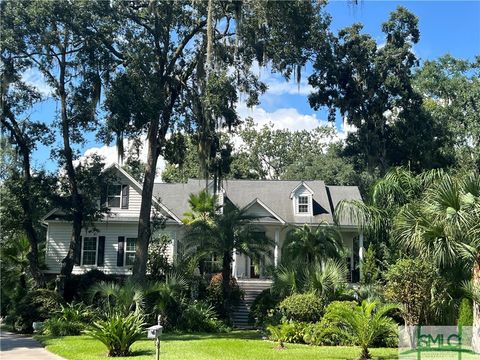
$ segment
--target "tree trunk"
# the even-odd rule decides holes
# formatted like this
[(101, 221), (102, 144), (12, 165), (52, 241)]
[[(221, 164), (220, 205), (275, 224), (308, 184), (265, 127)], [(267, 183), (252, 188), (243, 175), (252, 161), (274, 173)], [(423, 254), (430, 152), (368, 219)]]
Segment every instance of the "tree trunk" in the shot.
[(65, 86), (65, 79), (67, 62), (66, 53), (68, 34), (65, 34), (65, 39), (62, 50), (60, 65), (59, 83), (58, 90), (61, 102), (61, 130), (63, 141), (63, 153), (66, 171), (70, 189), (71, 203), (73, 211), (73, 222), (71, 238), (68, 253), (62, 261), (60, 274), (63, 275), (62, 279), (66, 279), (70, 276), (73, 269), (75, 256), (78, 246), (81, 246), (80, 241), (80, 236), (83, 223), (83, 200), (81, 195), (78, 190), (76, 172), (73, 163), (73, 152), (70, 143), (70, 126), (67, 111), (67, 96)]
[(157, 120), (153, 121), (148, 134), (148, 153), (142, 192), (142, 198), (139, 218), (138, 233), (136, 244), (136, 250), (135, 259), (133, 267), (133, 277), (134, 281), (141, 283), (144, 281), (146, 273), (148, 254), (148, 248), (151, 236), (151, 212), (153, 191), (157, 162), (159, 154), (159, 148), (157, 136), (159, 127), (159, 120), (157, 117)]
[(359, 358), (360, 360), (364, 360), (371, 359), (372, 358), (370, 353), (367, 347), (362, 347), (362, 350)]
[(23, 223), (23, 227), (30, 246), (30, 250), (27, 256), (29, 263), (29, 268), (32, 276), (35, 282), (36, 287), (45, 287), (45, 279), (38, 262), (38, 246), (39, 240), (38, 235), (33, 225), (32, 219), (31, 192), (30, 156), (30, 153), (25, 144), (22, 145), (26, 146), (21, 149), (23, 157), (23, 170), (24, 174), (23, 189), (23, 193), (20, 198), (24, 218)]
[[(474, 298), (473, 305), (473, 323), (472, 344), (472, 348), (476, 353), (480, 353), (480, 304)], [(480, 254), (478, 254), (475, 262), (473, 270), (473, 275), (472, 284), (474, 290), (480, 290)]]
[(225, 315), (228, 315), (230, 306), (231, 296), (231, 273), (232, 275), (231, 265), (233, 260), (232, 251), (225, 251), (223, 255), (222, 264), (222, 278), (223, 298)]
[[(30, 250), (27, 256), (29, 263), (29, 268), (32, 276), (35, 282), (36, 287), (45, 287), (45, 278), (39, 266), (38, 257), (38, 249), (39, 237), (32, 220), (33, 213), (32, 198), (30, 160), (31, 150), (28, 137), (18, 124), (14, 115), (11, 111), (9, 106), (3, 103), (2, 109), (4, 116), (2, 119), (2, 125), (9, 129), (16, 141), (19, 151), (22, 156), (23, 179), (22, 184), (22, 192), (19, 197), (21, 207), (23, 214), (23, 219), (22, 226), (30, 246)], [(10, 124), (5, 120), (10, 118)]]

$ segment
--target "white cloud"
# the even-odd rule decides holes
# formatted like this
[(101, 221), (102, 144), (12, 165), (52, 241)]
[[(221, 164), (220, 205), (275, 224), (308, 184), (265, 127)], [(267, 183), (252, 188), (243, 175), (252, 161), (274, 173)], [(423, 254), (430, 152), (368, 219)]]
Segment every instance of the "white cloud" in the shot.
[(38, 69), (34, 68), (28, 68), (22, 75), (22, 80), (28, 85), (32, 86), (36, 88), (38, 92), (44, 96), (48, 96), (52, 94), (53, 90), (48, 84), (42, 73)]
[[(105, 162), (105, 166), (108, 167), (114, 163), (118, 163), (118, 154), (116, 146), (109, 146), (105, 145), (101, 147), (94, 147), (90, 148), (85, 151), (83, 156), (81, 156), (80, 161), (87, 161), (88, 158), (95, 154), (99, 155), (103, 157)], [(165, 161), (163, 157), (159, 157), (157, 164), (157, 170), (156, 175), (155, 182), (161, 182), (161, 174), (165, 167)], [(140, 150), (140, 160), (145, 163), (147, 159), (147, 148), (143, 145)], [(128, 140), (124, 140), (124, 146), (126, 155), (131, 144)], [(144, 144), (147, 142), (145, 140)]]
[(307, 76), (303, 70), (302, 72), (301, 81), (298, 83), (293, 77), (289, 80), (287, 80), (281, 75), (277, 73), (273, 73), (269, 66), (264, 67), (260, 67), (256, 62), (252, 67), (252, 72), (258, 75), (260, 80), (266, 84), (268, 88), (266, 95), (283, 95), (287, 94), (292, 95), (307, 95), (311, 93), (313, 89), (308, 83)]
[(309, 115), (299, 113), (297, 109), (293, 108), (280, 108), (272, 112), (268, 112), (259, 106), (249, 108), (244, 104), (240, 104), (238, 107), (238, 112), (241, 118), (244, 119), (250, 116), (259, 127), (272, 123), (277, 129), (288, 129), (292, 131), (307, 130), (311, 130), (320, 126), (329, 124), (326, 120), (318, 119), (315, 114)]

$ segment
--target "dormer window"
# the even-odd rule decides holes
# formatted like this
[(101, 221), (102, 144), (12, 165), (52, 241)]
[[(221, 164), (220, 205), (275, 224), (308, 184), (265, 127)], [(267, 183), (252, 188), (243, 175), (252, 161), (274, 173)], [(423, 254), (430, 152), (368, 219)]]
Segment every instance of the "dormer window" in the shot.
[(292, 202), (294, 213), (294, 215), (299, 216), (313, 216), (313, 194), (314, 196), (313, 190), (304, 182), (299, 183), (292, 191), (290, 195)]
[(298, 199), (298, 213), (301, 214), (307, 214), (310, 212), (309, 209), (309, 200), (308, 196), (299, 196)]

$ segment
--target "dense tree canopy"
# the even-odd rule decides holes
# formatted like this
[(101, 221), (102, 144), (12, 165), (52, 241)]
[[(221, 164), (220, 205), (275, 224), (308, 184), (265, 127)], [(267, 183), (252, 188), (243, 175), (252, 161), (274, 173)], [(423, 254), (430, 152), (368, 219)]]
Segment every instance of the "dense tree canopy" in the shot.
[(348, 135), (345, 153), (355, 160), (357, 170), (383, 174), (393, 165), (408, 165), (417, 170), (444, 165), (441, 154), (438, 150), (445, 140), (438, 122), (422, 110), (422, 96), (414, 90), (412, 82), (413, 69), (419, 64), (412, 48), (419, 40), (418, 18), (403, 7), (399, 7), (382, 26), (385, 37), (385, 45), (379, 46), (371, 35), (362, 33), (362, 24), (355, 24), (338, 32), (338, 36), (330, 35), (331, 41), (324, 47), (319, 48), (313, 74), (309, 78), (309, 82), (314, 88), (314, 92), (308, 98), (314, 110), (326, 105), (330, 110), (330, 116), (333, 121), (337, 110), (347, 123), (355, 127), (356, 131)]

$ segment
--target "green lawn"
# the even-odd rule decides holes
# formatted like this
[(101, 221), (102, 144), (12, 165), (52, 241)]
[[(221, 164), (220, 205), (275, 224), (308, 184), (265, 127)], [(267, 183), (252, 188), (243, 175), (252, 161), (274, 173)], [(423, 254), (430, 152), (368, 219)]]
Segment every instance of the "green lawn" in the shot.
[[(262, 340), (259, 334), (253, 331), (236, 331), (226, 334), (205, 334), (183, 335), (168, 334), (162, 336), (161, 349), (161, 360), (174, 360), (178, 359), (185, 360), (239, 360), (258, 359), (262, 360), (299, 359), (327, 359), (336, 360), (355, 359), (359, 353), (359, 349), (351, 347), (318, 347), (303, 345), (286, 344), (287, 350), (275, 350), (276, 344), (269, 341)], [(37, 336), (36, 339), (42, 342), (50, 351), (70, 360), (91, 360), (106, 359), (106, 348), (102, 343), (87, 336), (73, 336), (61, 338), (54, 338), (43, 336)], [(134, 357), (117, 359), (144, 360), (154, 360), (155, 351), (154, 342), (150, 340), (143, 340), (134, 344), (132, 348)], [(398, 349), (371, 349), (375, 359), (396, 359)]]

